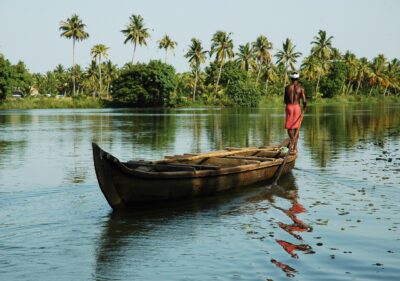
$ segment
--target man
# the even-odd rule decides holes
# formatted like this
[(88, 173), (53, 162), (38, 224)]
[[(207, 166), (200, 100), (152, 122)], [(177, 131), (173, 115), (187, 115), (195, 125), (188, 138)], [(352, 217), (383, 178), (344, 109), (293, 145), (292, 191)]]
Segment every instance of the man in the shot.
[(303, 111), (305, 110), (307, 102), (304, 89), (299, 83), (299, 73), (293, 71), (290, 76), (291, 80), (291, 84), (285, 87), (285, 92), (284, 101), (286, 105), (286, 118), (285, 127), (288, 131), (288, 134), (290, 138), (290, 142), (291, 146), (289, 148), (292, 153), (297, 153), (298, 131), (302, 120), (300, 102), (301, 100), (303, 104)]

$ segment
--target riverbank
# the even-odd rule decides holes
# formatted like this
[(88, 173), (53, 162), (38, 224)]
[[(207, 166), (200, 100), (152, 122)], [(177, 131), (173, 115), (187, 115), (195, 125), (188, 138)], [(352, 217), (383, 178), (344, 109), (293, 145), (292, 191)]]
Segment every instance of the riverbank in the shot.
[(0, 110), (11, 109), (53, 109), (60, 108), (58, 109), (69, 108), (101, 108), (105, 107), (103, 102), (101, 100), (89, 97), (72, 98), (70, 97), (59, 98), (37, 97), (32, 98), (19, 98), (17, 99), (13, 98), (5, 100), (3, 103), (0, 103)]
[[(312, 106), (313, 105), (327, 105), (350, 104), (359, 103), (366, 104), (375, 104), (384, 102), (387, 103), (400, 103), (400, 96), (383, 96), (375, 97), (353, 96), (339, 96), (332, 98), (323, 98), (308, 100), (308, 105)], [(273, 105), (282, 105), (283, 101), (283, 97), (275, 96), (270, 96), (266, 97), (262, 97), (259, 106), (262, 107), (267, 107)]]
[[(88, 97), (73, 98), (69, 97), (61, 98), (58, 99), (54, 98), (42, 97), (38, 98), (20, 98), (19, 99), (11, 98), (6, 100), (0, 104), (0, 110), (15, 109), (54, 109), (58, 108), (62, 109), (67, 108), (100, 108), (119, 107), (107, 101), (101, 100), (96, 98)], [(373, 97), (355, 96), (339, 96), (332, 98), (310, 100), (308, 105), (318, 105), (322, 104), (325, 105), (348, 104), (356, 103), (371, 104), (386, 102), (391, 103), (400, 103), (400, 96)], [(260, 102), (259, 107), (281, 106), (283, 102), (282, 97), (276, 96), (269, 96), (267, 97), (262, 97)], [(191, 104), (185, 104), (185, 107), (191, 107), (195, 108), (202, 107), (208, 107), (211, 105), (198, 102)]]

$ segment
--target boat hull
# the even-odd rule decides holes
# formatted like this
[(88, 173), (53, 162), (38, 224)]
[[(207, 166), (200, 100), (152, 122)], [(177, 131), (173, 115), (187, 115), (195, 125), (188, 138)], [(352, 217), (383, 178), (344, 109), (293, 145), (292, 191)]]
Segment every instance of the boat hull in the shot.
[[(237, 167), (225, 168), (215, 171), (172, 172), (166, 173), (139, 173), (129, 168), (112, 155), (104, 151), (97, 145), (93, 143), (93, 154), (96, 173), (100, 188), (112, 209), (119, 209), (135, 207), (152, 206), (163, 201), (201, 196), (250, 185), (261, 181), (265, 181), (274, 177), (280, 165), (258, 165), (253, 164)], [(283, 170), (283, 174), (288, 172), (294, 167), (296, 156), (288, 156), (288, 160)]]

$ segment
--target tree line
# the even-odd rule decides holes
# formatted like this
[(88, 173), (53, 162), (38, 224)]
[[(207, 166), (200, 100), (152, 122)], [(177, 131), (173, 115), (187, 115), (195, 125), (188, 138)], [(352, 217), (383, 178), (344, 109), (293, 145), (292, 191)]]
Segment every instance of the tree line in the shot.
[[(295, 70), (299, 59), (303, 54), (296, 50), (296, 45), (288, 37), (274, 54), (274, 44), (264, 35), (260, 35), (252, 42), (248, 42), (235, 48), (231, 32), (216, 31), (211, 38), (211, 48), (207, 51), (199, 39), (193, 37), (184, 54), (190, 67), (190, 72), (177, 73), (173, 67), (167, 63), (169, 52), (173, 53), (178, 43), (167, 34), (157, 42), (159, 48), (165, 50), (165, 60), (146, 63), (135, 63), (135, 54), (138, 47), (146, 46), (151, 36), (142, 16), (133, 14), (121, 32), (124, 36), (123, 44), (132, 44), (132, 59), (120, 68), (108, 58), (109, 47), (103, 44), (95, 44), (90, 51), (92, 61), (85, 69), (75, 63), (75, 53), (76, 43), (89, 37), (86, 26), (78, 15), (74, 14), (59, 24), (60, 36), (72, 40), (72, 66), (67, 69), (60, 65), (44, 74), (36, 73), (30, 74), (22, 61), (13, 65), (0, 54), (0, 99), (11, 95), (14, 91), (19, 90), (25, 93), (34, 92), (44, 94), (74, 96), (72, 97), (89, 96), (105, 99), (132, 106), (171, 106), (189, 104), (196, 102), (210, 104), (256, 106), (262, 96), (281, 95), (288, 80), (289, 73)], [(313, 99), (340, 96), (375, 96), (400, 95), (400, 61), (396, 58), (389, 61), (382, 53), (371, 60), (360, 58), (350, 51), (342, 52), (333, 46), (333, 36), (328, 36), (326, 31), (320, 30), (310, 43), (310, 53), (299, 62), (301, 81), (305, 87), (308, 97)]]

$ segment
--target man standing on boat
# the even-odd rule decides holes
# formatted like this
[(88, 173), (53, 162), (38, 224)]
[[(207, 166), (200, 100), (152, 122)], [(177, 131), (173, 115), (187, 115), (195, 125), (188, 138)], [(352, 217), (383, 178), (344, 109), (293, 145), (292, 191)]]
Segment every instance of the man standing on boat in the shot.
[[(299, 132), (298, 131), (302, 120), (302, 111), (304, 112), (307, 104), (304, 88), (300, 85), (299, 80), (299, 72), (292, 72), (290, 76), (291, 80), (291, 84), (285, 87), (284, 101), (286, 105), (286, 117), (285, 128), (287, 129), (290, 139), (291, 147), (289, 147), (290, 151), (297, 154), (297, 146), (298, 136)], [(300, 100), (303, 104), (303, 109), (301, 111)]]

